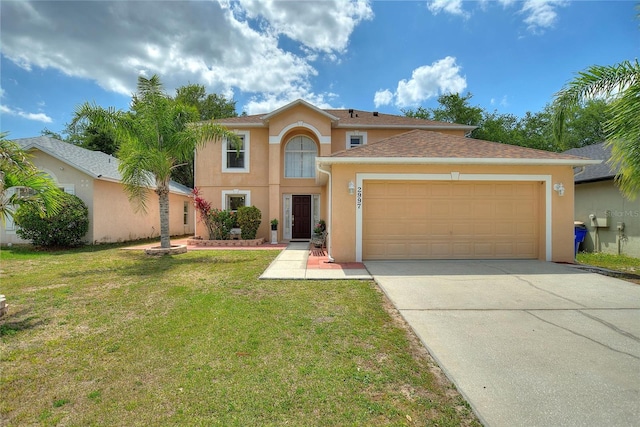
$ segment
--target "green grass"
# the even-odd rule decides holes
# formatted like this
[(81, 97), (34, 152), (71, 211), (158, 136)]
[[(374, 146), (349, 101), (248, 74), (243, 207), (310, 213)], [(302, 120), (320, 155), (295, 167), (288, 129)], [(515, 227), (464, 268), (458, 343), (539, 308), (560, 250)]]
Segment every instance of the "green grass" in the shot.
[(11, 311), (0, 322), (0, 425), (147, 426), (185, 425), (194, 426), (263, 425), (324, 426), (397, 425), (480, 426), (469, 407), (435, 365), (371, 281), (261, 281), (256, 278), (278, 253), (273, 251), (194, 251), (174, 257), (150, 258), (137, 251), (126, 251), (115, 246), (54, 252), (36, 252), (23, 248), (3, 249), (0, 253), (0, 293), (5, 294)]
[(576, 256), (579, 263), (605, 268), (617, 271), (636, 273), (640, 275), (640, 259), (624, 255), (619, 255), (603, 253), (593, 253), (581, 252)]

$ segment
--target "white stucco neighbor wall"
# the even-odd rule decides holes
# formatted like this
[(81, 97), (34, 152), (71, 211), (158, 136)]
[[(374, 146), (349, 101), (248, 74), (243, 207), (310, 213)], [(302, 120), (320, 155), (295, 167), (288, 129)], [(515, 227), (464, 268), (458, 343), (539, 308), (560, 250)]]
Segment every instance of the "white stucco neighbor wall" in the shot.
[[(160, 222), (159, 217), (158, 196), (150, 189), (148, 193), (147, 206), (147, 213), (138, 212), (134, 204), (130, 203), (121, 183), (97, 179), (41, 151), (34, 150), (32, 161), (37, 168), (49, 174), (58, 186), (77, 196), (87, 205), (89, 212), (89, 230), (83, 239), (87, 243), (109, 243), (155, 237), (159, 237)], [(195, 229), (192, 200), (189, 196), (182, 194), (170, 193), (170, 232), (172, 236), (195, 234)], [(0, 230), (0, 245), (30, 243), (22, 239), (16, 233), (15, 227), (11, 222), (2, 226)], [(186, 223), (184, 214), (185, 204), (187, 208)]]

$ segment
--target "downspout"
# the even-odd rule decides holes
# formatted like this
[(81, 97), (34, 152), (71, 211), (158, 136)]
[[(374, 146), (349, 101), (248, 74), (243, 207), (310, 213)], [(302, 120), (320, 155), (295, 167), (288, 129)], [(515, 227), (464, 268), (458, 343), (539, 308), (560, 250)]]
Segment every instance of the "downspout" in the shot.
[(328, 200), (327, 227), (328, 228), (327, 235), (327, 242), (328, 262), (331, 263), (335, 262), (335, 261), (331, 254), (332, 250), (332, 176), (330, 170), (326, 170), (322, 168), (320, 163), (318, 163), (317, 168), (318, 171), (328, 175), (327, 196)]
[[(197, 212), (195, 208), (195, 203), (192, 203), (193, 211), (193, 216), (194, 220), (193, 225), (194, 230), (193, 231), (193, 237), (197, 237), (197, 224), (198, 216)], [(196, 170), (197, 164), (196, 160), (197, 152), (197, 148), (194, 148), (193, 172), (194, 184), (193, 182), (194, 189), (198, 187), (197, 186), (195, 180), (197, 175)], [(194, 197), (194, 202), (195, 200), (195, 196), (191, 195)]]
[(574, 173), (574, 178), (585, 172), (586, 166), (580, 166), (580, 170)]

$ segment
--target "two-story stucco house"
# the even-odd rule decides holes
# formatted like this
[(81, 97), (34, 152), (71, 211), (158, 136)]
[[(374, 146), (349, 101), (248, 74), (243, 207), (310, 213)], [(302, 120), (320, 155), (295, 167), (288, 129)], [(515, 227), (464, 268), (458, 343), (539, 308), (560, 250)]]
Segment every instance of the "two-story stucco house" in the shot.
[[(270, 113), (217, 120), (243, 139), (240, 151), (226, 143), (210, 143), (197, 151), (195, 183), (202, 195), (216, 207), (233, 210), (242, 205), (254, 205), (261, 210), (263, 219), (258, 236), (268, 237), (270, 219), (279, 219), (279, 241), (309, 240), (315, 223), (322, 219), (327, 223), (329, 257), (339, 262), (379, 259), (448, 259), (524, 258), (572, 262), (574, 257), (573, 194), (573, 167), (595, 162), (578, 157), (471, 139), (464, 136), (474, 127), (350, 109), (321, 109), (299, 99)], [(204, 225), (197, 224), (197, 234), (205, 234)]]

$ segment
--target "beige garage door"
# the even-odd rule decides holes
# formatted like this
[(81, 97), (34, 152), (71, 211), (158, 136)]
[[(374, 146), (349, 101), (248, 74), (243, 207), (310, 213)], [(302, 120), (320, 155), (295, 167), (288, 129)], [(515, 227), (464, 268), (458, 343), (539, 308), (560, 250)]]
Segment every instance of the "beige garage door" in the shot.
[(467, 182), (365, 181), (363, 192), (363, 259), (441, 259), (538, 258), (539, 238), (542, 228), (539, 198), (540, 182)]

